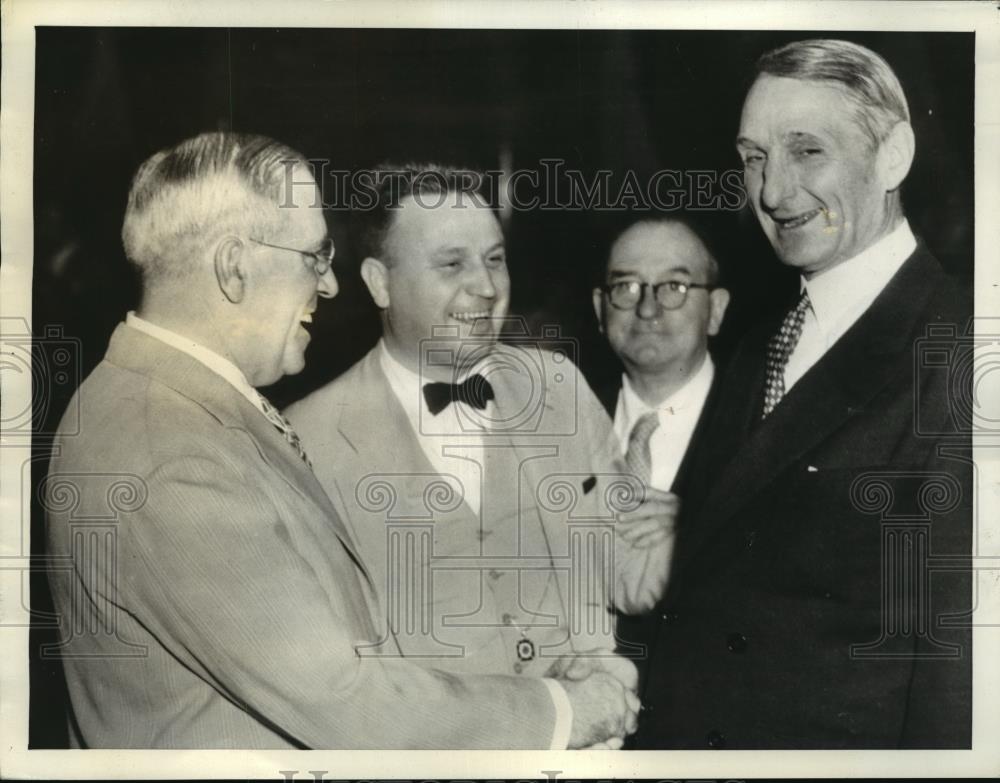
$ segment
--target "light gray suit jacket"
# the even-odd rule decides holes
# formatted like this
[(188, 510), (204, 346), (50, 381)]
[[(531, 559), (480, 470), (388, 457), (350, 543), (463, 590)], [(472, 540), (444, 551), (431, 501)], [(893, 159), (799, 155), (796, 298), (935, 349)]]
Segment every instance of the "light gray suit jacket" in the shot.
[(489, 363), (504, 370), (489, 374), (495, 393), (494, 430), (484, 436), (481, 513), (448, 490), (422, 449), (415, 430), (381, 367), (378, 346), (341, 377), (286, 410), (312, 461), (319, 480), (350, 529), (372, 574), (381, 602), (391, 610), (381, 637), (395, 639), (404, 654), (426, 665), (462, 671), (543, 676), (556, 657), (573, 652), (610, 651), (614, 648), (613, 618), (608, 609), (617, 582), (619, 605), (634, 605), (666, 571), (662, 552), (633, 552), (615, 541), (615, 508), (630, 489), (611, 434), (610, 420), (571, 361), (534, 347), (498, 345)]
[(63, 621), (63, 656), (79, 745), (112, 748), (548, 748), (556, 713), (544, 684), (515, 677), (458, 677), (417, 666), (401, 658), (361, 656), (356, 649), (376, 643), (381, 621), (370, 578), (351, 535), (313, 475), (273, 426), (231, 385), (191, 357), (123, 324), (114, 333), (107, 356), (78, 391), (82, 423), (79, 435), (63, 434), (46, 483), (51, 590)]

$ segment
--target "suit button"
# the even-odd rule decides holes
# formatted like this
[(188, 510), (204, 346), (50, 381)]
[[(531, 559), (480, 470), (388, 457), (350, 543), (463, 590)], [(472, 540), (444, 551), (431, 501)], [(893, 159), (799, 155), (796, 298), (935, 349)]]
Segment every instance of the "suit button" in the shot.
[(747, 647), (747, 640), (745, 636), (739, 633), (731, 633), (727, 639), (727, 648), (730, 652), (737, 653), (744, 653)]
[(671, 625), (676, 623), (679, 619), (679, 614), (672, 612), (665, 612), (660, 615), (662, 621), (666, 624)]
[(708, 733), (706, 738), (709, 748), (713, 749), (723, 749), (726, 745), (726, 739), (724, 735), (716, 729)]

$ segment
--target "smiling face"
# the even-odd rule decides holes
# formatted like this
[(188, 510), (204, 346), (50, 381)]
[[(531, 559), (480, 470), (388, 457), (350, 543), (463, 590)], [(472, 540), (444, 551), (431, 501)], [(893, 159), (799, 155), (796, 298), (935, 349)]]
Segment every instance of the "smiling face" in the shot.
[[(283, 376), (301, 372), (305, 365), (304, 352), (311, 338), (303, 325), (311, 323), (319, 296), (332, 297), (337, 293), (337, 283), (332, 271), (327, 271), (321, 278), (316, 275), (310, 259), (299, 252), (248, 243), (246, 247), (249, 257), (249, 292), (245, 304), (244, 372), (253, 386), (262, 386), (275, 382)], [(328, 234), (322, 210), (309, 207), (319, 198), (314, 190), (307, 195), (301, 192), (308, 190), (296, 184), (296, 208), (287, 210), (282, 229), (267, 237), (254, 237), (276, 245), (305, 250), (316, 250)], [(309, 174), (303, 170), (295, 175), (303, 179)]]
[(423, 198), (419, 204), (411, 197), (404, 198), (395, 212), (386, 238), (384, 259), (366, 259), (362, 267), (362, 274), (376, 302), (384, 311), (384, 339), (393, 356), (415, 371), (419, 370), (421, 341), (432, 337), (434, 326), (455, 327), (460, 339), (495, 340), (503, 317), (507, 314), (510, 284), (506, 262), (503, 236), (497, 219), (489, 207), (450, 192), (446, 197)]
[(651, 286), (670, 281), (704, 284), (711, 282), (711, 261), (707, 249), (688, 227), (680, 223), (659, 223), (641, 222), (627, 229), (612, 246), (606, 273), (606, 283), (634, 281), (647, 284), (639, 301), (632, 309), (622, 310), (612, 306), (604, 291), (594, 290), (594, 304), (596, 313), (611, 347), (621, 359), (630, 378), (668, 376), (665, 380), (683, 380), (696, 371), (706, 356), (708, 336), (717, 334), (730, 296), (724, 289), (707, 290), (702, 288), (689, 289), (683, 306), (667, 311), (655, 300)]
[(810, 277), (860, 253), (892, 229), (899, 203), (887, 194), (899, 184), (887, 178), (883, 157), (887, 154), (884, 142), (878, 150), (871, 150), (871, 142), (855, 119), (856, 108), (842, 89), (825, 83), (763, 74), (753, 84), (743, 107), (737, 146), (744, 163), (744, 180), (750, 204), (780, 260)]

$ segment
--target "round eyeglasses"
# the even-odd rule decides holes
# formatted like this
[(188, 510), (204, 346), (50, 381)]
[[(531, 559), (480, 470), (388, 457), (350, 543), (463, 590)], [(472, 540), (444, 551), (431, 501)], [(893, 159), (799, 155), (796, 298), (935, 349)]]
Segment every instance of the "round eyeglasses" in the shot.
[(634, 308), (642, 301), (646, 288), (651, 289), (654, 299), (664, 310), (680, 309), (684, 304), (690, 289), (714, 290), (717, 286), (676, 280), (672, 280), (654, 284), (631, 280), (602, 285), (601, 289), (607, 296), (612, 306), (621, 310), (629, 310)]
[(273, 244), (250, 237), (251, 241), (259, 245), (275, 249), (279, 249), (297, 253), (311, 260), (311, 265), (318, 277), (323, 277), (331, 268), (335, 254), (335, 247), (333, 239), (329, 237), (325, 239), (318, 249), (309, 251)]

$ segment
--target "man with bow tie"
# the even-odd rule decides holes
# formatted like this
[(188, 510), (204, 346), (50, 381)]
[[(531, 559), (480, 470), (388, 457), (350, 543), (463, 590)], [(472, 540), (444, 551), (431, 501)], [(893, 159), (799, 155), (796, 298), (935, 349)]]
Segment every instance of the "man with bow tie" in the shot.
[[(649, 608), (661, 590), (675, 506), (673, 496), (641, 504), (628, 499), (616, 507), (616, 491), (635, 492), (615, 452), (608, 419), (565, 351), (545, 351), (523, 340), (505, 344), (497, 341), (508, 310), (510, 287), (502, 229), (493, 211), (471, 187), (475, 173), (432, 167), (384, 170), (376, 208), (361, 217), (361, 275), (382, 315), (383, 337), (367, 356), (339, 378), (287, 409), (312, 458), (320, 481), (350, 524), (384, 601), (398, 610), (389, 620), (404, 654), (428, 665), (452, 670), (546, 676), (559, 656), (585, 655), (617, 670), (623, 660), (615, 655), (610, 601), (634, 609)], [(659, 528), (636, 548), (614, 529), (650, 524)]]
[(627, 662), (563, 662), (548, 680), (446, 673), (395, 655), (365, 656), (364, 649), (398, 648), (385, 629), (372, 575), (346, 522), (315, 478), (306, 452), (289, 423), (255, 389), (302, 370), (316, 298), (336, 295), (332, 246), (309, 165), (299, 153), (269, 138), (210, 132), (155, 154), (141, 166), (131, 186), (123, 229), (125, 253), (143, 274), (143, 302), (114, 332), (107, 355), (78, 391), (80, 430), (61, 426), (46, 491), (50, 576), (55, 603), (62, 617), (62, 653), (72, 705), (73, 745), (98, 748), (449, 749), (560, 749), (620, 740), (635, 724), (636, 699), (621, 682), (631, 677)]

